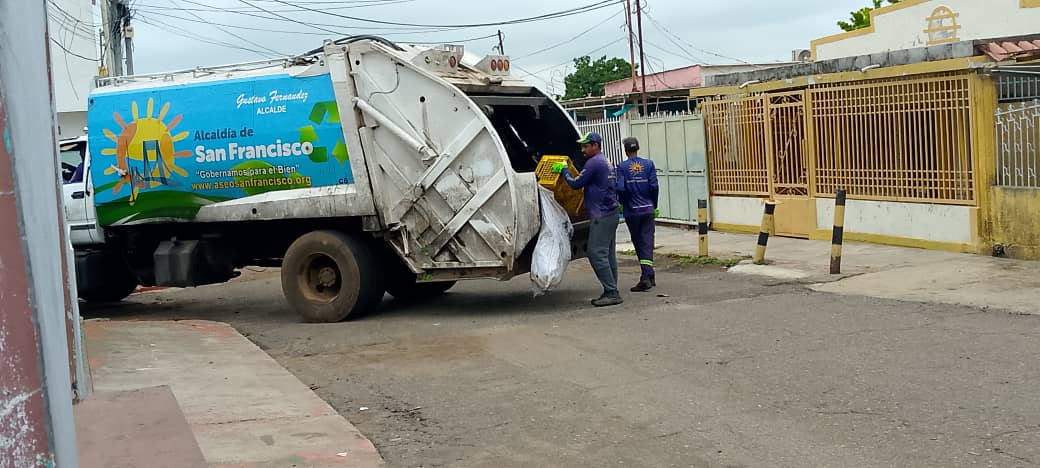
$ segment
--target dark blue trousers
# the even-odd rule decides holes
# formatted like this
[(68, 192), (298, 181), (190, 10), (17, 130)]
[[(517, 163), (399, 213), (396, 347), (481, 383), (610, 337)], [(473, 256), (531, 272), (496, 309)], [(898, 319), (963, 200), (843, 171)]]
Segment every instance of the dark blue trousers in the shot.
[(654, 254), (655, 224), (653, 214), (641, 215), (630, 215), (626, 214), (625, 219), (636, 253), (640, 262), (641, 270), (641, 281), (655, 278), (654, 263)]

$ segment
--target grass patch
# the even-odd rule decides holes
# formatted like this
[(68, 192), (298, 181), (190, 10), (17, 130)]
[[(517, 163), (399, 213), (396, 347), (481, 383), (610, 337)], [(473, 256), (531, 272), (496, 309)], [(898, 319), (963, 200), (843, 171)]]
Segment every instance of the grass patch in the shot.
[[(752, 258), (749, 256), (734, 258), (722, 259), (714, 257), (701, 257), (676, 254), (667, 254), (666, 257), (673, 260), (678, 264), (683, 265), (714, 265), (729, 268), (741, 263), (739, 262)], [(618, 251), (618, 255), (627, 256), (637, 256), (636, 250), (624, 250)]]
[(669, 254), (668, 257), (674, 260), (679, 264), (686, 265), (716, 265), (728, 268), (732, 267), (738, 264), (746, 258), (739, 258), (723, 259), (712, 257), (698, 257), (675, 254)]

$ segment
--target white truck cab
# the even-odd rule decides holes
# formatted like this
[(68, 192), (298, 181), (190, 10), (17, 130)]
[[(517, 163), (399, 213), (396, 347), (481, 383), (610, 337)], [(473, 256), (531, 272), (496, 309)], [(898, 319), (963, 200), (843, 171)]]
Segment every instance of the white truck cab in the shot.
[(91, 196), (89, 162), (89, 149), (86, 135), (74, 138), (63, 140), (59, 142), (63, 188), (63, 201), (65, 218), (70, 230), (72, 244), (78, 248), (86, 246), (99, 245), (104, 243), (103, 233), (96, 221), (96, 212)]
[(108, 302), (121, 300), (133, 292), (138, 285), (138, 281), (125, 262), (111, 251), (106, 250), (104, 232), (97, 219), (94, 201), (94, 189), (90, 168), (91, 161), (87, 135), (59, 141), (64, 216), (69, 229), (70, 241), (74, 247), (77, 287), (80, 298), (94, 302)]

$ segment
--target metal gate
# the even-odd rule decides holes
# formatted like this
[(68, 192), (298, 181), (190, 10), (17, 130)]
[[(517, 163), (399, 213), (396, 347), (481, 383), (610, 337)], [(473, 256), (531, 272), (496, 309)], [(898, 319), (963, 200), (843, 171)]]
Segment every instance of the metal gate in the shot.
[(707, 168), (706, 143), (702, 116), (697, 114), (678, 113), (665, 115), (656, 115), (651, 118), (631, 121), (631, 134), (640, 140), (641, 147), (640, 156), (652, 159), (656, 165), (660, 187), (659, 207), (662, 220), (685, 224), (695, 224), (697, 220), (697, 203), (699, 199), (709, 200)]
[(622, 119), (615, 118), (600, 120), (593, 120), (577, 122), (577, 125), (582, 133), (595, 132), (600, 134), (603, 138), (603, 142), (601, 146), (604, 154), (610, 162), (616, 165), (623, 161), (625, 156), (621, 146), (621, 142), (625, 137), (629, 136), (628, 127)]
[(808, 160), (805, 149), (806, 135), (804, 91), (797, 92), (769, 95), (767, 106), (769, 136), (767, 140), (770, 168), (770, 192), (779, 196), (809, 197)]
[(816, 227), (815, 202), (810, 198), (809, 163), (806, 147), (806, 107), (804, 90), (784, 93), (765, 95), (767, 136), (766, 141), (770, 193), (778, 205), (775, 218), (775, 229), (778, 234), (795, 237), (808, 237)]

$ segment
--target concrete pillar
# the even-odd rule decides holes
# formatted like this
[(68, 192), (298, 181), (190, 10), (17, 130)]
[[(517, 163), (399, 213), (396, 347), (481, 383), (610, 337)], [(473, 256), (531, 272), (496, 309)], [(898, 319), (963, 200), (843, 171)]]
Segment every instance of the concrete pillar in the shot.
[(51, 94), (45, 1), (0, 1), (0, 86), (0, 264), (0, 466), (34, 467), (47, 466), (77, 467), (77, 458), (72, 405), (73, 401), (70, 352), (68, 277), (66, 258), (65, 227), (60, 203), (53, 104)]

